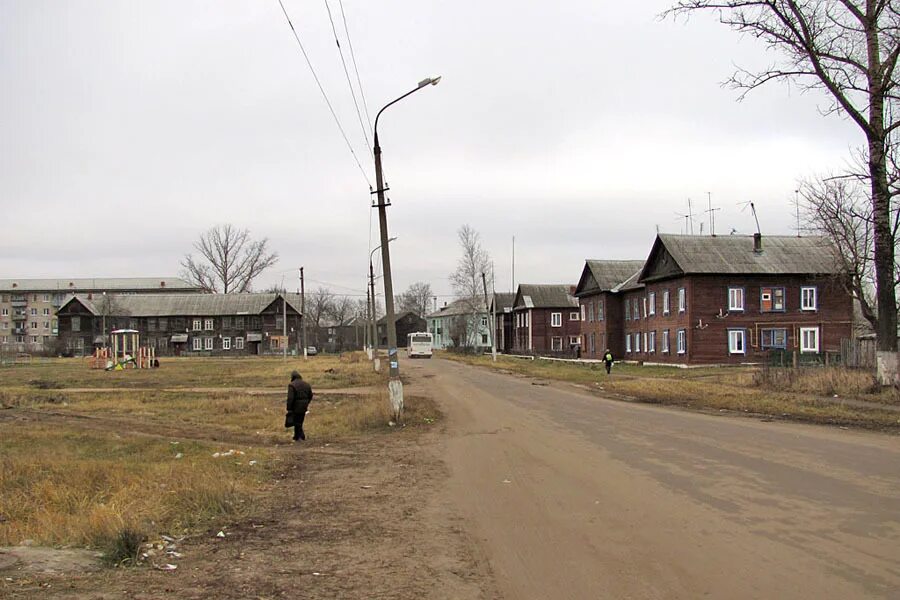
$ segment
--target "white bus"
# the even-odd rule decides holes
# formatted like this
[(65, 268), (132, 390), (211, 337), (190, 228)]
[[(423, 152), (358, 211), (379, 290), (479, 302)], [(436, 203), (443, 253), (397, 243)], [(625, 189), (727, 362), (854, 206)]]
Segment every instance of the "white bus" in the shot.
[(433, 335), (426, 332), (408, 333), (408, 346), (407, 350), (409, 358), (422, 357), (431, 358), (433, 351)]

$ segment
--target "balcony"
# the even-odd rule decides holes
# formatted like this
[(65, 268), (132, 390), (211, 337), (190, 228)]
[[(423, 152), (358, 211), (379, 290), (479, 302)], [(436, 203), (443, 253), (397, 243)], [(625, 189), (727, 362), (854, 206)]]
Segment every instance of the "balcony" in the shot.
[(13, 307), (23, 307), (27, 306), (27, 297), (17, 296), (13, 296), (11, 299), (11, 303)]
[(27, 320), (28, 316), (25, 312), (17, 312), (17, 311), (13, 313), (12, 318), (13, 321), (23, 321)]
[(16, 335), (25, 335), (27, 331), (27, 329), (23, 327), (17, 327), (13, 329), (13, 334)]

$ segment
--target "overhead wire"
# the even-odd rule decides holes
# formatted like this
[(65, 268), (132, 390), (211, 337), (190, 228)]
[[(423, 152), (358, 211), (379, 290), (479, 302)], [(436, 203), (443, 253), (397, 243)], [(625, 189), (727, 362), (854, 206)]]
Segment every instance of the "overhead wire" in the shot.
[(342, 0), (339, 0), (339, 4), (341, 12), (342, 19), (350, 53), (352, 62), (356, 76), (358, 87), (369, 127), (372, 128), (372, 121), (368, 109), (367, 103), (363, 89), (356, 60), (351, 38), (343, 5)]
[(355, 151), (349, 139), (317, 74), (283, 3), (282, 0), (278, 0), (279, 4), (296, 41), (302, 53), (320, 91), (347, 146), (365, 180), (372, 190), (372, 184)]
[(328, 0), (324, 0), (327, 12), (340, 58), (351, 95), (360, 126), (363, 132), (364, 138), (366, 142), (366, 146), (372, 156), (372, 146), (370, 142), (366, 125), (364, 124), (358, 101), (356, 95), (349, 73), (347, 65), (339, 39)]

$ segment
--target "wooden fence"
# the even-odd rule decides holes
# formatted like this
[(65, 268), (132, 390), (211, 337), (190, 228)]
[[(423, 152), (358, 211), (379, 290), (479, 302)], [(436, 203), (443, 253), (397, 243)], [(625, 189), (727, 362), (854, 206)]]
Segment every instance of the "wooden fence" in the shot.
[(844, 366), (852, 368), (857, 368), (874, 369), (876, 365), (876, 340), (868, 338), (841, 339), (841, 359)]

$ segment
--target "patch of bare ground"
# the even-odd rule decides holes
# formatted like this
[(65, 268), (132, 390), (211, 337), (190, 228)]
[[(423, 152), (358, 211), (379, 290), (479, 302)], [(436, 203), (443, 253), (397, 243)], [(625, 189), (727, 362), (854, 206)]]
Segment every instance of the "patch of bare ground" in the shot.
[[(421, 407), (429, 399), (407, 398), (411, 408), (406, 427), (337, 439), (312, 439), (302, 444), (277, 446), (272, 480), (258, 497), (252, 514), (235, 522), (221, 522), (179, 542), (176, 570), (163, 571), (147, 566), (132, 568), (77, 569), (66, 573), (26, 573), (21, 562), (0, 572), (0, 598), (143, 599), (168, 597), (183, 599), (218, 598), (495, 598), (488, 569), (473, 553), (474, 546), (461, 530), (437, 490), (448, 473), (437, 449), (433, 407)], [(175, 434), (171, 429), (144, 433)]]

